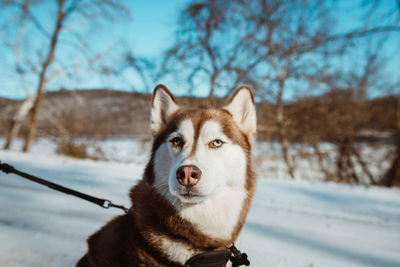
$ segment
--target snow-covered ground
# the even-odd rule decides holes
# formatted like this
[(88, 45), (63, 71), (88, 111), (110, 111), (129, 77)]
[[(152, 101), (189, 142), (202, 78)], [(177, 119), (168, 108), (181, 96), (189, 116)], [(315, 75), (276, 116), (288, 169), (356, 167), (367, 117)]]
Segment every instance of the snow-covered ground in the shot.
[[(247, 253), (253, 266), (315, 266), (400, 266), (400, 190), (374, 187), (351, 186), (311, 181), (276, 179), (266, 179), (260, 176), (252, 208), (242, 233), (239, 248)], [(0, 266), (14, 267), (25, 266), (72, 266), (86, 251), (86, 238), (113, 217), (121, 213), (119, 210), (105, 210), (77, 198), (59, 193), (16, 176), (0, 173)], [(31, 153), (25, 154), (14, 151), (0, 151), (0, 160), (12, 164), (17, 168), (37, 175), (66, 186), (129, 206), (128, 189), (140, 179), (148, 155), (146, 147), (134, 142), (128, 147), (128, 142), (122, 142), (121, 148), (109, 148), (115, 150), (115, 157), (130, 158), (123, 162), (109, 161), (77, 160), (55, 155), (51, 143), (42, 140), (43, 144), (36, 144)]]

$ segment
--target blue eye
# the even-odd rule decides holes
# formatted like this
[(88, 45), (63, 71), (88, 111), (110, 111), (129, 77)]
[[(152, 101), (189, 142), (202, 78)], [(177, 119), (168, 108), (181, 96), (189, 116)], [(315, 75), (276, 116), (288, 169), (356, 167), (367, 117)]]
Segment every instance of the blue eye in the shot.
[(220, 148), (224, 143), (223, 141), (219, 139), (216, 139), (214, 140), (209, 143), (209, 147), (212, 148)]

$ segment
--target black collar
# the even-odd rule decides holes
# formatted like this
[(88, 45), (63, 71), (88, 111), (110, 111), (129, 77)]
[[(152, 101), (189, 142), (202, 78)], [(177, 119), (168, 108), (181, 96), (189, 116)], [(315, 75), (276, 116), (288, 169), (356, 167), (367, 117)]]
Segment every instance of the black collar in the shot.
[(185, 267), (224, 267), (229, 260), (232, 262), (232, 267), (237, 267), (243, 265), (248, 266), (250, 263), (247, 258), (247, 253), (241, 253), (234, 245), (227, 250), (215, 251), (198, 254), (192, 257), (186, 262)]

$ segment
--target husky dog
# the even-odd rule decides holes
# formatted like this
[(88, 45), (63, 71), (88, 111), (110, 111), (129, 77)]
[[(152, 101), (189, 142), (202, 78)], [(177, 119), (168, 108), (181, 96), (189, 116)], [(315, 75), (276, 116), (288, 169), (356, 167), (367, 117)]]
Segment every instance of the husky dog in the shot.
[(133, 209), (125, 215), (115, 218), (88, 239), (88, 253), (78, 262), (77, 267), (91, 267), (165, 266), (185, 266), (189, 259), (198, 254), (230, 248), (237, 239), (248, 213), (256, 182), (251, 163), (251, 149), (254, 135), (256, 131), (256, 114), (252, 90), (246, 86), (239, 87), (224, 107), (217, 109), (185, 109), (179, 105), (176, 99), (164, 85), (158, 85), (153, 92), (151, 114), (151, 129), (153, 137), (151, 156), (144, 173), (143, 179), (131, 189), (130, 194)]

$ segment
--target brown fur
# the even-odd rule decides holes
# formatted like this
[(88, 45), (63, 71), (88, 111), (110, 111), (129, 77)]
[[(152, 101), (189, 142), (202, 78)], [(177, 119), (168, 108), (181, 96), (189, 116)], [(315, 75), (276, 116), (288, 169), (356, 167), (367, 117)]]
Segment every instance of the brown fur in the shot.
[[(166, 237), (173, 240), (185, 243), (197, 253), (229, 247), (236, 240), (243, 225), (249, 209), (255, 186), (255, 178), (251, 165), (251, 139), (239, 130), (228, 111), (222, 109), (218, 110), (186, 110), (180, 109), (172, 117), (164, 129), (154, 137), (151, 159), (146, 167), (143, 179), (136, 186), (131, 189), (130, 194), (133, 210), (127, 214), (114, 219), (89, 238), (88, 243), (89, 248), (88, 253), (78, 262), (77, 267), (136, 266), (181, 266), (180, 264), (170, 261), (163, 252), (159, 243), (159, 238)], [(199, 130), (204, 122), (210, 119), (218, 120), (221, 124), (224, 132), (233, 142), (242, 146), (248, 158), (246, 188), (248, 195), (242, 208), (239, 220), (230, 238), (226, 240), (220, 240), (208, 237), (190, 223), (179, 216), (172, 205), (153, 188), (154, 176), (153, 163), (156, 150), (177, 127), (181, 121), (188, 118), (196, 125), (195, 134), (197, 140)]]

